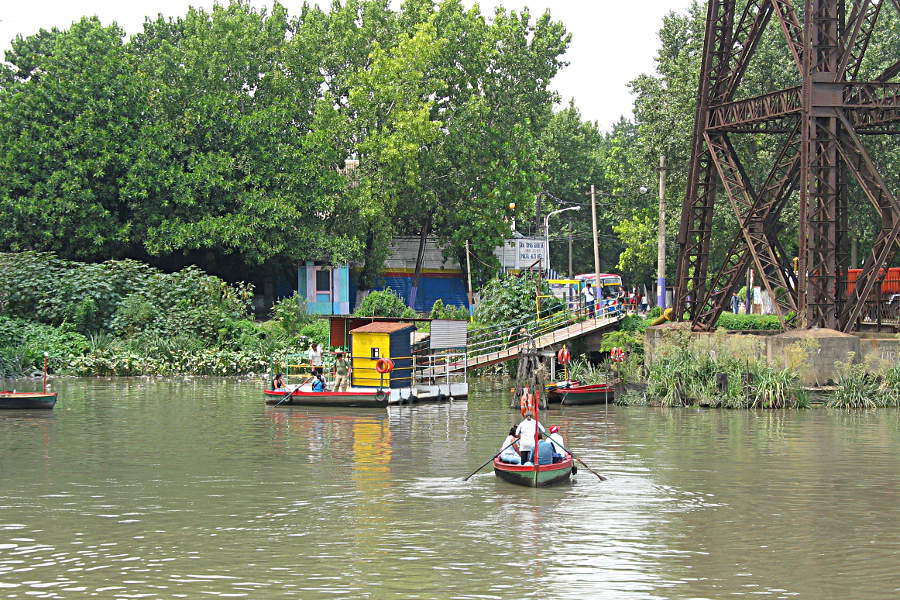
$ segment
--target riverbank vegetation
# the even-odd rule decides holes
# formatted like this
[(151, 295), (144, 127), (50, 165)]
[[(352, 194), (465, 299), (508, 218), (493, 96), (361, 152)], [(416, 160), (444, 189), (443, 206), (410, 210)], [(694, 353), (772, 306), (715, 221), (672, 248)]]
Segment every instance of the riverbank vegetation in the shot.
[(26, 375), (42, 369), (44, 352), (49, 352), (52, 372), (76, 375), (173, 375), (177, 374), (226, 375), (266, 372), (269, 360), (306, 349), (310, 342), (328, 344), (328, 322), (307, 314), (296, 295), (276, 302), (268, 322), (254, 322), (250, 309), (253, 287), (245, 284), (231, 285), (192, 266), (169, 274), (135, 261), (118, 260), (92, 264), (63, 260), (50, 253), (26, 252), (14, 254), (0, 252), (0, 376)]

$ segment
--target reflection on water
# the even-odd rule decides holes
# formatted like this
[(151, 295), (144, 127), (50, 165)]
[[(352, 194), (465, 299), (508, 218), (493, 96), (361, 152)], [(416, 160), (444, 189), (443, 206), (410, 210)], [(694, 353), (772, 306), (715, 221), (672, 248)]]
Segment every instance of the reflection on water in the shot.
[(109, 598), (222, 596), (252, 598), (721, 598), (726, 597), (880, 599), (900, 596), (896, 565), (900, 542), (897, 475), (900, 471), (900, 418), (896, 409), (857, 414), (826, 411), (756, 412), (587, 407), (550, 411), (548, 421), (560, 425), (570, 447), (610, 480), (601, 483), (583, 468), (571, 485), (537, 490), (499, 482), (488, 468), (465, 483), (460, 479), (494, 453), (517, 415), (506, 408), (504, 393), (475, 385), (469, 402), (372, 410), (265, 407), (256, 382), (213, 380), (96, 380), (58, 382), (61, 400), (53, 412), (3, 411), (0, 417), (0, 595), (5, 598)]

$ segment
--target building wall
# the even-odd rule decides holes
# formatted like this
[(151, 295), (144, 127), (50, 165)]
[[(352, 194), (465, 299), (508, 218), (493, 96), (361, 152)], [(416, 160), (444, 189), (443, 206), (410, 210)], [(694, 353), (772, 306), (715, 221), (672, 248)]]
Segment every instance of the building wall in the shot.
[[(353, 333), (351, 337), (352, 377), (352, 385), (363, 387), (380, 387), (382, 380), (380, 375), (375, 369), (376, 359), (370, 358), (372, 349), (376, 347), (379, 351), (379, 357), (390, 358), (390, 336), (386, 333)], [(383, 381), (385, 387), (390, 387), (390, 374), (385, 374)]]

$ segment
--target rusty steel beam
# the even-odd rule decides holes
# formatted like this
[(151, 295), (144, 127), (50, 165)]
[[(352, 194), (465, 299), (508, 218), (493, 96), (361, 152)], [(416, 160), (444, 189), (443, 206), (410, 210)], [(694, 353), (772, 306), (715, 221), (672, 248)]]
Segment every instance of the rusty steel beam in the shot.
[[(900, 61), (884, 71), (875, 82), (855, 82), (885, 0), (747, 0), (739, 14), (735, 0), (711, 0), (708, 7), (688, 188), (682, 212), (675, 312), (679, 317), (687, 310), (695, 329), (711, 330), (748, 266), (758, 272), (763, 286), (779, 305), (782, 321), (786, 311), (796, 309), (802, 325), (852, 329), (870, 305), (886, 266), (900, 246), (900, 209), (859, 136), (900, 131), (900, 85), (886, 83), (900, 72)], [(748, 63), (773, 16), (785, 39), (802, 85), (734, 101)], [(847, 268), (849, 257), (847, 178), (853, 175), (882, 220), (871, 254), (851, 296), (847, 297)], [(730, 139), (742, 133), (788, 134), (763, 184), (756, 191)], [(739, 222), (720, 266), (711, 265), (710, 242), (717, 188), (721, 188)], [(799, 265), (795, 277), (779, 237), (782, 211), (798, 189), (800, 194)], [(900, 11), (900, 0), (892, 1)]]
[[(730, 295), (739, 284), (750, 262), (746, 239), (743, 233), (745, 229), (760, 229), (765, 230), (769, 245), (778, 257), (777, 242), (773, 243), (774, 237), (771, 230), (775, 220), (796, 186), (799, 162), (799, 127), (796, 123), (790, 135), (780, 148), (773, 166), (752, 205), (738, 217), (742, 229), (734, 235), (721, 267), (712, 280), (708, 293), (700, 305), (701, 309), (693, 315), (692, 324), (695, 329), (708, 330), (712, 328), (727, 305)], [(790, 296), (788, 309), (796, 311), (796, 283), (789, 282), (788, 288)], [(780, 258), (775, 261), (780, 265), (786, 264)]]

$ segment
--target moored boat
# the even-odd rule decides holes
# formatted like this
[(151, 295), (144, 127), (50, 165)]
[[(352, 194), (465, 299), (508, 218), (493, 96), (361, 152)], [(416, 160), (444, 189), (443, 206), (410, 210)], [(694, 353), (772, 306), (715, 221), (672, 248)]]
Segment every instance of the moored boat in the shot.
[(568, 453), (563, 461), (556, 463), (537, 465), (520, 465), (501, 462), (498, 456), (493, 459), (494, 473), (502, 479), (511, 483), (529, 487), (544, 487), (568, 481), (573, 472), (573, 458)]
[(336, 391), (314, 392), (310, 390), (299, 389), (294, 391), (288, 390), (273, 390), (265, 389), (264, 393), (267, 405), (292, 406), (332, 406), (370, 408), (382, 408), (387, 406), (390, 398), (389, 394), (384, 390), (346, 391)]
[(605, 404), (613, 401), (615, 393), (614, 386), (610, 384), (580, 384), (576, 382), (565, 382), (549, 386), (547, 391), (550, 404), (575, 405)]
[(57, 393), (39, 392), (17, 392), (5, 390), (0, 392), (0, 409), (51, 409), (55, 406), (57, 399)]

